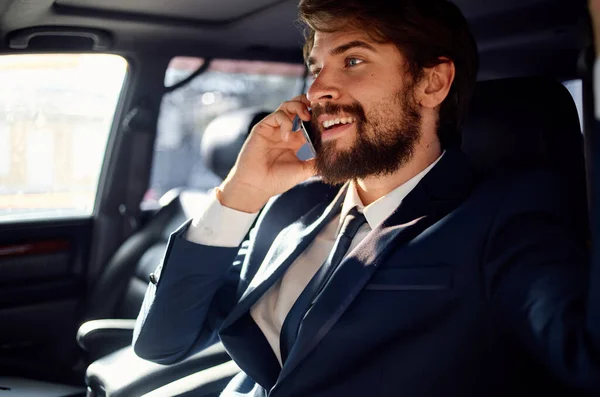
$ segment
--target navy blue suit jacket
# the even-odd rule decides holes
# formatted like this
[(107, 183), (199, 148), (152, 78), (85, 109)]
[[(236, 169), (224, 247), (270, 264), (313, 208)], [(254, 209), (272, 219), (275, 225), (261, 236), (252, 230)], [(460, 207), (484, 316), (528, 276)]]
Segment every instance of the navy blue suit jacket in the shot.
[(578, 242), (569, 195), (547, 171), (535, 171), (479, 182), (462, 152), (451, 149), (382, 225), (376, 228), (341, 264), (304, 319), (295, 342), (282, 369), (268, 343), (248, 311), (285, 271), (332, 217), (332, 202), (339, 201), (345, 192), (316, 180), (309, 181), (272, 200), (262, 213), (250, 238), (239, 250), (198, 245), (184, 240), (187, 224), (172, 235), (159, 274), (157, 286), (149, 286), (134, 339), (135, 352), (141, 357), (165, 364), (175, 362), (220, 339), (243, 372), (229, 384), (224, 396), (500, 396), (524, 393), (555, 395), (563, 383), (584, 391), (599, 390), (600, 302), (588, 298), (588, 290), (598, 290), (599, 276), (588, 269), (584, 246)]

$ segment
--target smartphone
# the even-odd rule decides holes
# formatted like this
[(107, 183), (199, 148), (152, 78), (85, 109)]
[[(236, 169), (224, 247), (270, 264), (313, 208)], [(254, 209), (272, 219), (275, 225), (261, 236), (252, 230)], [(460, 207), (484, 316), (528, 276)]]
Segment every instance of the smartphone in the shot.
[(307, 146), (313, 158), (316, 156), (316, 151), (313, 143), (316, 132), (313, 127), (312, 123), (310, 121), (306, 122), (298, 118), (299, 124), (307, 142)]

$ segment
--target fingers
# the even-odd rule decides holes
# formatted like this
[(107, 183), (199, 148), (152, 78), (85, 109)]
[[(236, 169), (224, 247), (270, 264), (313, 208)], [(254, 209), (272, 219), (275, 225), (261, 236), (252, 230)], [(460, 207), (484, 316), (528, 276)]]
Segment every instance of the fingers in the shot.
[(266, 138), (277, 141), (283, 140), (284, 131), (291, 131), (293, 127), (293, 124), (289, 117), (285, 112), (279, 110), (266, 117), (253, 127), (253, 131)]
[[(278, 109), (274, 114), (276, 121), (280, 127), (282, 140), (289, 143), (291, 139), (295, 139), (292, 142), (293, 144), (297, 139), (292, 137), (303, 134), (292, 133), (293, 121), (297, 115), (303, 121), (310, 121), (312, 117), (308, 109), (310, 103), (304, 94), (303, 94), (281, 104)], [(282, 115), (287, 116), (287, 120), (283, 120)]]
[[(308, 109), (310, 103), (305, 95), (300, 95), (289, 101), (282, 103), (275, 112), (265, 118), (257, 124), (256, 128), (260, 134), (271, 139), (280, 140), (285, 142), (289, 142), (291, 136), (296, 135), (292, 133), (293, 127), (293, 121), (297, 115), (302, 120), (307, 121), (311, 120), (311, 115)], [(279, 138), (275, 135), (279, 131)]]
[(304, 94), (300, 96), (296, 97), (290, 101), (287, 101), (281, 104), (277, 110), (281, 110), (285, 112), (289, 116), (293, 119), (296, 115), (301, 119), (305, 121), (311, 120), (311, 115), (307, 108), (311, 105)]
[(281, 138), (284, 142), (288, 142), (293, 128), (293, 122), (285, 112), (280, 109), (273, 114), (274, 118), (273, 119), (280, 131)]
[(292, 101), (299, 101), (303, 103), (308, 107), (310, 108), (311, 107), (311, 103), (308, 99), (306, 95), (307, 94), (302, 94), (298, 96), (297, 96), (292, 99)]

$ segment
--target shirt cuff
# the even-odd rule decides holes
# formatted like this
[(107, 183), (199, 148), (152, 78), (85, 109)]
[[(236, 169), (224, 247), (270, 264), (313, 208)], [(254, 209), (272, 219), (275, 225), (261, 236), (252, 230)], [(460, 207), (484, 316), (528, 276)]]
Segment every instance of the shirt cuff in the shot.
[(595, 59), (594, 68), (594, 74), (593, 78), (594, 90), (595, 114), (595, 118), (600, 121), (600, 57)]
[(258, 213), (248, 213), (242, 212), (223, 206), (219, 201), (216, 195), (216, 191), (214, 189), (210, 194), (207, 204), (203, 212), (194, 218), (186, 234), (186, 240), (191, 242), (208, 246), (223, 247), (238, 247), (243, 241), (253, 223), (257, 217)]

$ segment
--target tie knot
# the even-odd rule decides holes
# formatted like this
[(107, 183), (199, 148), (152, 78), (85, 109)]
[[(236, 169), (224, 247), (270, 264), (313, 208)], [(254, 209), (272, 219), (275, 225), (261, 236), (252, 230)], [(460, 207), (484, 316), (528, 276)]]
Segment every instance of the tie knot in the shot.
[(359, 207), (353, 207), (348, 213), (345, 218), (341, 227), (340, 234), (353, 238), (361, 226), (366, 223), (366, 219), (362, 211), (357, 208)]

